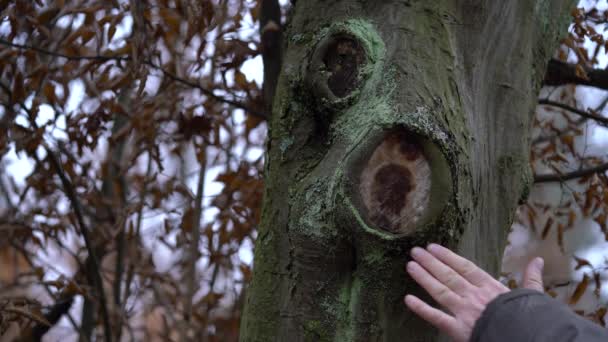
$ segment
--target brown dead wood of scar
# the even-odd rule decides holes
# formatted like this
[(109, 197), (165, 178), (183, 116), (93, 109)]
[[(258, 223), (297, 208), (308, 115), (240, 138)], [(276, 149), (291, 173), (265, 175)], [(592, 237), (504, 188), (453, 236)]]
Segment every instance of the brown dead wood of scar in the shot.
[(429, 202), (431, 182), (431, 170), (428, 162), (424, 155), (422, 146), (413, 135), (405, 130), (396, 130), (387, 134), (379, 145), (374, 149), (361, 172), (359, 182), (359, 192), (367, 213), (368, 221), (377, 228), (398, 234), (407, 233), (413, 230), (416, 224), (421, 218)]

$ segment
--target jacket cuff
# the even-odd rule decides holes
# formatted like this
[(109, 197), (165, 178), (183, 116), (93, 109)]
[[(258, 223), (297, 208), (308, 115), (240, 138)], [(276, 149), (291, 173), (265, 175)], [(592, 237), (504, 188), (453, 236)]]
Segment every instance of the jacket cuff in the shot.
[[(523, 289), (516, 289), (502, 294), (498, 296), (487, 305), (481, 316), (476, 322), (474, 326), (470, 341), (473, 342), (482, 342), (482, 337), (486, 334), (486, 330), (489, 329), (491, 324), (496, 324), (495, 320), (502, 321), (506, 321), (512, 324), (514, 319), (513, 315), (525, 315), (525, 312), (514, 312), (513, 307), (514, 302), (518, 302), (525, 299), (522, 297), (527, 297), (531, 299), (541, 299), (537, 297), (547, 297), (544, 293), (535, 290)], [(527, 302), (530, 304), (536, 302), (540, 304), (544, 301), (532, 300)], [(529, 305), (528, 310), (532, 309)]]

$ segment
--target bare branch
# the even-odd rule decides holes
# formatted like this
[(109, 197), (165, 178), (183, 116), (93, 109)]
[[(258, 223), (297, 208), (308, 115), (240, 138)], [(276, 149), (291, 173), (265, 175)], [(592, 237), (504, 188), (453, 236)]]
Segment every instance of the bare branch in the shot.
[[(11, 246), (21, 254), (29, 266), (33, 268), (37, 266), (32, 259), (28, 250), (25, 249), (22, 245), (15, 243), (11, 240)], [(63, 303), (67, 300), (69, 296), (56, 298), (55, 294), (50, 288), (48, 284), (44, 282), (40, 283), (46, 292), (51, 298), (55, 298), (56, 304)], [(67, 316), (68, 320), (74, 329), (76, 331), (81, 332), (82, 330), (75, 320), (69, 312), (68, 308), (64, 313), (65, 316)], [(49, 311), (49, 314), (54, 310)], [(89, 341), (87, 338), (85, 342)], [(52, 320), (51, 323), (56, 324), (52, 322)], [(60, 319), (61, 317), (57, 318)]]
[[(126, 135), (117, 137), (120, 132), (127, 126), (127, 119), (117, 112), (114, 116), (112, 131), (113, 142), (108, 151), (109, 159), (107, 163), (107, 169), (106, 176), (102, 181), (102, 190), (104, 197), (108, 199), (122, 207), (126, 206), (126, 199), (127, 185), (122, 172), (121, 168), (126, 140)], [(121, 288), (124, 268), (126, 241), (125, 226), (126, 222), (116, 222), (113, 207), (108, 207), (107, 210), (113, 227), (120, 225), (119, 232), (115, 238), (116, 248), (116, 262), (115, 264), (113, 290), (115, 309), (117, 312), (121, 312)], [(118, 101), (122, 107), (129, 108), (131, 104), (130, 98), (131, 90), (130, 86), (121, 89)], [(115, 332), (115, 340), (120, 341), (122, 332), (122, 328), (117, 328)], [(122, 327), (123, 314), (119, 315), (115, 326)], [(115, 186), (116, 182), (119, 186), (117, 190)]]
[[(11, 213), (15, 211), (15, 207), (13, 203), (12, 202), (11, 195), (7, 187), (4, 182), (4, 176), (3, 178), (1, 174), (0, 176), (0, 192), (1, 192), (9, 212), (11, 212)], [(3, 175), (5, 171), (3, 171), (0, 165), (0, 169), (2, 171)]]
[(108, 312), (104, 287), (100, 272), (101, 272), (100, 262), (97, 256), (96, 250), (92, 242), (89, 234), (90, 232), (89, 228), (85, 222), (82, 212), (81, 205), (71, 182), (67, 177), (58, 158), (50, 148), (44, 144), (45, 150), (47, 151), (49, 160), (55, 169), (61, 181), (64, 191), (70, 202), (74, 211), (79, 228), (84, 240), (86, 249), (89, 254), (89, 259), (92, 265), (91, 274), (86, 274), (93, 278), (91, 283), (96, 285), (99, 296), (100, 308), (105, 331), (107, 332), (104, 337), (106, 342), (111, 342), (111, 335), (110, 320)]
[(540, 99), (537, 104), (543, 105), (547, 105), (560, 108), (585, 118), (594, 120), (600, 125), (604, 126), (608, 126), (608, 118), (594, 114), (588, 111), (584, 111), (574, 107), (572, 107), (562, 103), (546, 99)]
[(58, 323), (62, 316), (69, 312), (73, 302), (73, 295), (71, 296), (67, 296), (59, 300), (49, 308), (48, 312), (44, 314), (45, 322), (40, 322), (32, 328), (31, 332), (31, 336), (34, 341), (39, 341), (54, 325)]
[(45, 317), (39, 316), (27, 310), (21, 308), (15, 307), (7, 307), (2, 309), (2, 311), (13, 313), (18, 315), (23, 316), (37, 323), (46, 327), (49, 327), (51, 324)]
[(128, 61), (132, 59), (127, 56), (118, 56), (120, 55), (111, 56), (97, 55), (87, 56), (67, 55), (65, 54), (40, 48), (35, 46), (22, 44), (13, 43), (4, 39), (0, 38), (0, 44), (11, 47), (24, 50), (32, 50), (37, 52), (43, 54), (55, 57), (59, 57), (71, 60), (84, 60), (113, 61)]
[[(565, 129), (561, 130), (554, 129), (554, 134), (546, 136), (540, 136), (532, 141), (532, 145), (533, 145), (553, 140), (554, 139), (559, 138), (565, 135), (572, 133), (577, 130), (579, 126), (585, 124), (588, 118), (582, 116), (581, 118)], [(595, 108), (590, 110), (598, 113), (603, 111), (608, 103), (608, 96), (605, 96), (601, 103)]]
[(554, 174), (534, 175), (534, 183), (555, 182), (561, 182), (583, 177), (594, 175), (594, 174), (606, 172), (608, 169), (608, 163), (604, 163), (594, 167), (587, 169), (578, 170), (570, 173)]
[(548, 64), (547, 69), (543, 83), (543, 85), (554, 86), (558, 86), (568, 84), (572, 84), (585, 85), (608, 90), (608, 70), (588, 68), (583, 68), (588, 78), (581, 77), (576, 71), (576, 64), (566, 63), (555, 59), (551, 59)]
[[(205, 188), (204, 187), (204, 181), (207, 169), (206, 166), (206, 151), (203, 151), (203, 156), (200, 161), (201, 165), (198, 180), (196, 197), (194, 201), (191, 226), (191, 236), (188, 265), (186, 276), (187, 286), (187, 293), (184, 299), (184, 308), (185, 312), (184, 317), (186, 322), (190, 322), (192, 318), (193, 304), (195, 294), (198, 286), (196, 266), (200, 253), (199, 249), (200, 237), (200, 221), (203, 209), (202, 207)], [(200, 147), (205, 150), (205, 146)]]
[(276, 89), (277, 84), (282, 62), (281, 48), (282, 40), (281, 9), (278, 0), (262, 0), (260, 10), (260, 24), (259, 28), (261, 43), (261, 49), (264, 68), (264, 81), (263, 85), (264, 101), (266, 106), (266, 110), (270, 111)]

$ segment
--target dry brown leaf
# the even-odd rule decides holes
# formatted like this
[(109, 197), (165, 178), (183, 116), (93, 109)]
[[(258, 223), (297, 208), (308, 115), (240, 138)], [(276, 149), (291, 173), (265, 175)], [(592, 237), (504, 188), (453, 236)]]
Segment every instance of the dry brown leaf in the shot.
[(587, 289), (588, 286), (590, 281), (590, 277), (589, 276), (585, 274), (583, 278), (579, 284), (577, 286), (575, 290), (572, 294), (569, 300), (569, 305), (575, 305), (580, 299), (584, 294)]

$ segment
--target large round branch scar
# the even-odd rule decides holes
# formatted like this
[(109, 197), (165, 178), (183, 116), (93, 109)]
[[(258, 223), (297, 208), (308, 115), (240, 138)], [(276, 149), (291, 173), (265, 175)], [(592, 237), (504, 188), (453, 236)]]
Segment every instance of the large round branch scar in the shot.
[(429, 204), (431, 185), (431, 170), (428, 162), (423, 153), (422, 145), (404, 129), (388, 133), (379, 145), (375, 148), (360, 175), (359, 192), (367, 211), (367, 216), (370, 223), (381, 229), (398, 234), (407, 233), (413, 230), (423, 215)]

